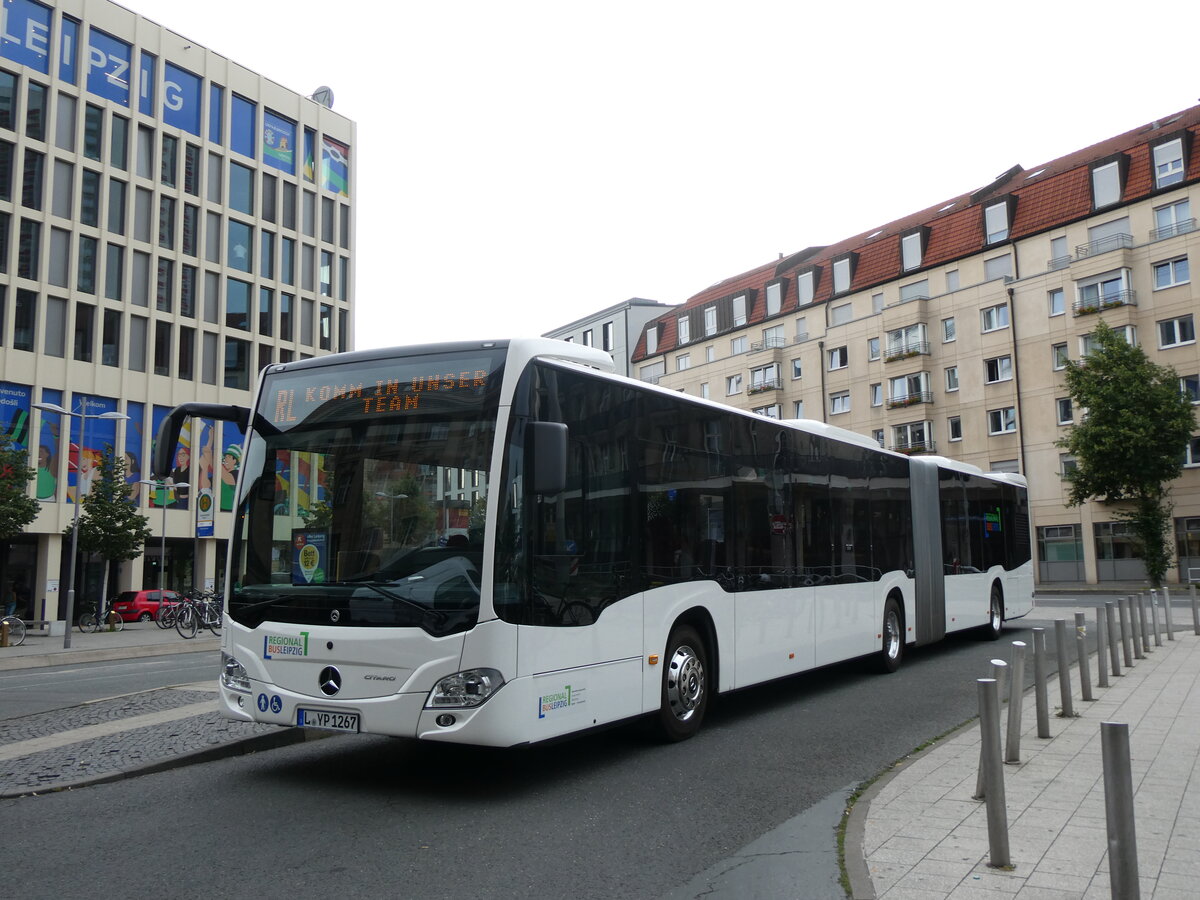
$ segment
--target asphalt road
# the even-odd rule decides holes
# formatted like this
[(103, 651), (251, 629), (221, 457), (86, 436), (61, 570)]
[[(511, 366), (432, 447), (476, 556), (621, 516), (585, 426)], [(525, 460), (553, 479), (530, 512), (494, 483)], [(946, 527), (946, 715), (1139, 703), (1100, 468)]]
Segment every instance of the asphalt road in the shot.
[(545, 896), (575, 898), (660, 897), (802, 811), (872, 776), (917, 746), (974, 716), (976, 678), (988, 674), (988, 659), (1008, 654), (1008, 640), (1029, 639), (1029, 627), (1045, 620), (1010, 627), (999, 644), (963, 636), (909, 653), (902, 671), (890, 676), (871, 675), (855, 662), (722, 697), (699, 736), (678, 746), (656, 744), (634, 725), (547, 746), (510, 751), (482, 751), (371, 737), (340, 737), (91, 788), (0, 803), (7, 853), (16, 860), (46, 859), (49, 848), (69, 848), (72, 865), (10, 866), (6, 888), (24, 899), (95, 896), (322, 897), (340, 893), (366, 897), (473, 898)]

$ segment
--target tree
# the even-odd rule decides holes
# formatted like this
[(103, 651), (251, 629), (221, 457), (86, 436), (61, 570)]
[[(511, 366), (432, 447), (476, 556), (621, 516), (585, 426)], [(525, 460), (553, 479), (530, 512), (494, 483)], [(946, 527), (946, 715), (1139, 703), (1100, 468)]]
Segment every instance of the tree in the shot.
[(1175, 370), (1152, 363), (1141, 348), (1128, 344), (1122, 335), (1100, 320), (1093, 335), (1095, 348), (1079, 362), (1067, 361), (1066, 373), (1067, 389), (1082, 418), (1057, 444), (1075, 457), (1076, 467), (1064, 475), (1070, 485), (1068, 503), (1074, 507), (1092, 499), (1126, 506), (1114, 515), (1128, 524), (1142, 555), (1148, 577), (1154, 586), (1160, 586), (1174, 558), (1169, 543), (1171, 510), (1168, 483), (1178, 476), (1195, 421), (1189, 399), (1182, 394)]
[[(140, 555), (145, 544), (152, 534), (148, 518), (138, 512), (129, 498), (128, 486), (125, 481), (125, 460), (109, 447), (101, 458), (97, 477), (82, 501), (78, 523), (78, 545), (83, 552), (99, 554), (105, 561), (104, 577), (101, 583), (107, 585), (109, 563), (134, 559)], [(73, 528), (69, 526), (63, 533), (69, 537)]]
[(10, 442), (0, 446), (0, 541), (8, 540), (18, 534), (36, 518), (40, 508), (38, 501), (29, 495), (28, 485), (36, 476), (36, 470), (29, 466), (26, 451)]

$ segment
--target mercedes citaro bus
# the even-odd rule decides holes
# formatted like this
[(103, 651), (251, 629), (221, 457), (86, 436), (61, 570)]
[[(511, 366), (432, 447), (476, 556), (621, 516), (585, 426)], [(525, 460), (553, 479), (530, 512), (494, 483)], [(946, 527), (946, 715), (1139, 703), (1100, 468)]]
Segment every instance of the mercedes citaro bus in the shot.
[(997, 638), (1005, 621), (1030, 611), (1033, 586), (1026, 483), (1018, 474), (990, 474), (953, 460), (888, 452), (866, 437), (809, 420), (778, 421), (615, 375), (609, 355), (593, 348), (547, 339), (435, 344), (339, 354), (267, 367), (251, 409), (192, 402), (173, 409), (157, 434), (156, 477), (165, 474), (183, 421), (189, 417), (237, 421), (245, 435), (227, 565), (220, 696), (225, 715), (244, 721), (495, 746), (532, 743), (638, 716), (649, 716), (667, 739), (687, 739), (699, 729), (713, 695), (857, 657), (872, 657), (885, 672), (897, 669), (907, 648), (968, 628)]

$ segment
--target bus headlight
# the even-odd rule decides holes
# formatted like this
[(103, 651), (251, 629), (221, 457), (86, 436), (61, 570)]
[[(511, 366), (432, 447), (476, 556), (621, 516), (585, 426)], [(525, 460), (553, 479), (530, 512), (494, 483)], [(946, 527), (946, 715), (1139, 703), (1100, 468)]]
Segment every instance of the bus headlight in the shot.
[(222, 685), (231, 690), (246, 693), (251, 693), (250, 680), (244, 666), (233, 657), (222, 651), (221, 658), (221, 673), (220, 680)]
[(488, 668), (478, 668), (463, 671), (443, 678), (434, 685), (425, 704), (426, 708), (445, 708), (450, 707), (469, 708), (481, 705), (505, 683), (500, 671)]

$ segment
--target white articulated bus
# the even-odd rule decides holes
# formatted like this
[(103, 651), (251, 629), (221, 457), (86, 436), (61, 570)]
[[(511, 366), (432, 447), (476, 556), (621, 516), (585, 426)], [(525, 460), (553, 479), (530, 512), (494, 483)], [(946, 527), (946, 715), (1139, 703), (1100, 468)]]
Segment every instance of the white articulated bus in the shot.
[[(263, 373), (253, 410), (197, 402), (173, 409), (157, 435), (156, 471), (164, 473), (183, 420), (190, 416), (236, 420), (246, 431), (226, 580), (220, 695), (224, 714), (240, 720), (495, 746), (531, 743), (647, 714), (670, 740), (690, 737), (701, 726), (711, 696), (844, 660), (873, 656), (885, 672), (898, 668), (907, 645), (927, 644), (963, 628), (998, 637), (1005, 621), (1030, 611), (1033, 583), (1025, 481), (944, 459), (906, 456), (879, 448), (871, 439), (812, 421), (777, 421), (614, 375), (608, 354), (572, 343), (531, 339), (430, 345), (341, 354), (268, 367)], [(307, 509), (290, 488), (299, 469), (309, 472)]]

